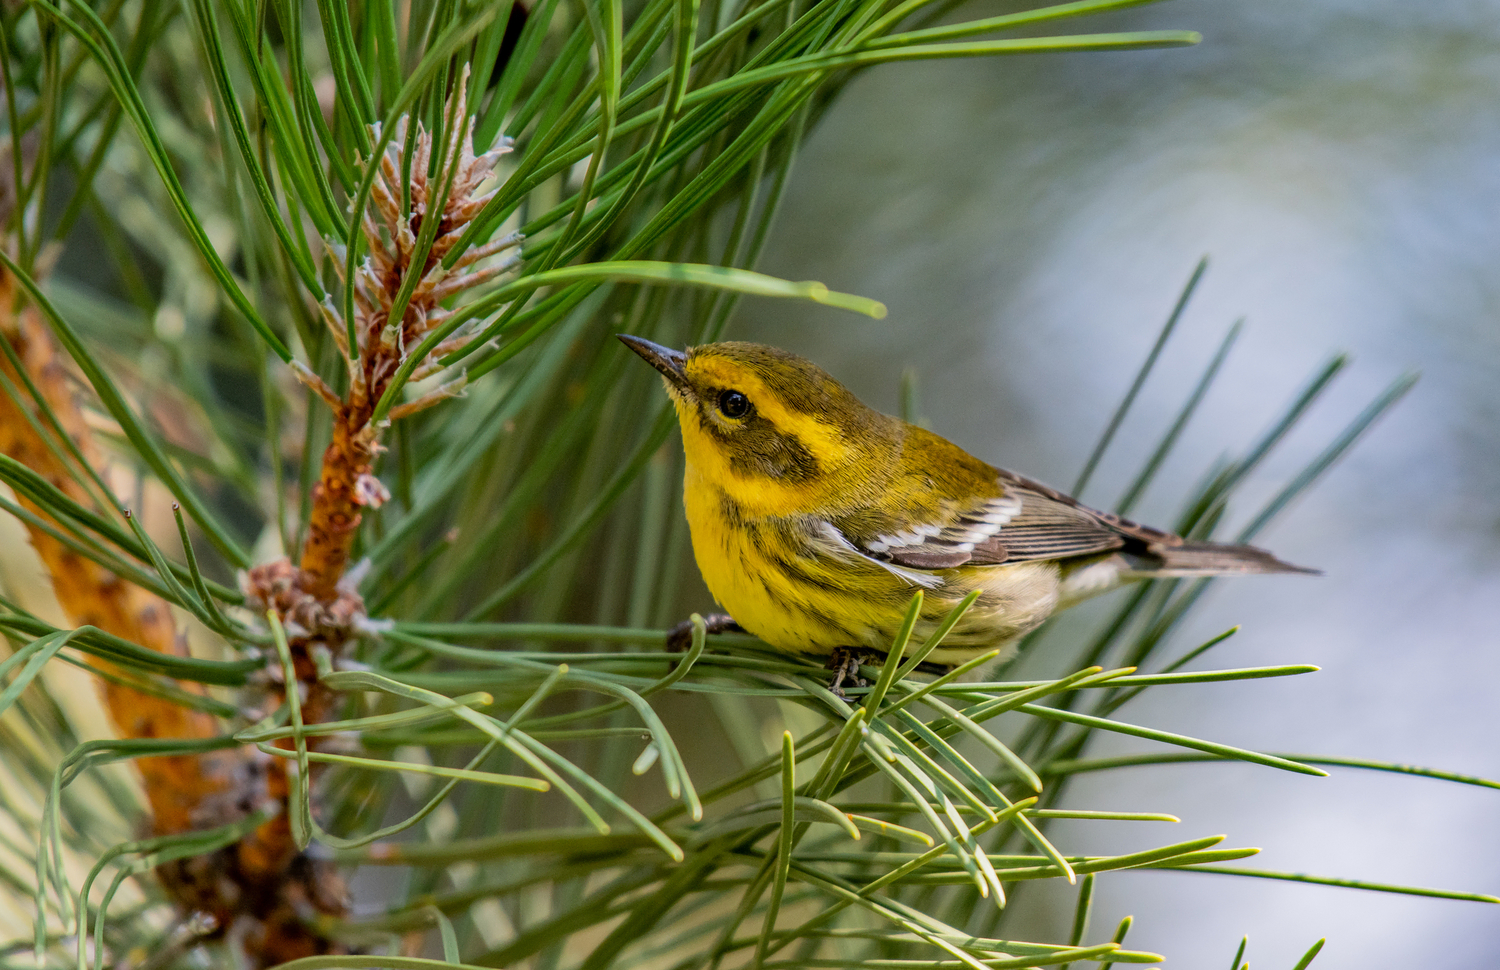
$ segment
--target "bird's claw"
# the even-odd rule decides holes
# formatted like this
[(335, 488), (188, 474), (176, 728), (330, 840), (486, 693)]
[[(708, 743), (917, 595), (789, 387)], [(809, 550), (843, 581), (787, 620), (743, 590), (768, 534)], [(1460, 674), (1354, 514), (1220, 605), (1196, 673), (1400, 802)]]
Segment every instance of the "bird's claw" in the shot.
[[(693, 621), (689, 619), (676, 624), (668, 633), (666, 640), (666, 648), (668, 652), (676, 653), (685, 652), (691, 647), (693, 632)], [(705, 631), (710, 635), (728, 632), (745, 632), (741, 626), (728, 614), (711, 614), (704, 617)]]
[(825, 669), (835, 672), (830, 687), (830, 692), (848, 703), (849, 699), (843, 688), (846, 681), (850, 687), (866, 687), (869, 683), (860, 675), (860, 667), (863, 662), (871, 659), (877, 655), (874, 651), (857, 648), (835, 648), (825, 665)]

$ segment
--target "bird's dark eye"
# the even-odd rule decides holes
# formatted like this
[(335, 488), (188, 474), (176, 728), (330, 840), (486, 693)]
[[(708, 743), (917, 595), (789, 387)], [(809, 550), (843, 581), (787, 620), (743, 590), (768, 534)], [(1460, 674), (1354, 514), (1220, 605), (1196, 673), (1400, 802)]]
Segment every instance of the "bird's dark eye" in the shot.
[(726, 390), (720, 394), (717, 404), (720, 411), (724, 416), (733, 419), (743, 418), (751, 410), (751, 403), (743, 393), (732, 390)]

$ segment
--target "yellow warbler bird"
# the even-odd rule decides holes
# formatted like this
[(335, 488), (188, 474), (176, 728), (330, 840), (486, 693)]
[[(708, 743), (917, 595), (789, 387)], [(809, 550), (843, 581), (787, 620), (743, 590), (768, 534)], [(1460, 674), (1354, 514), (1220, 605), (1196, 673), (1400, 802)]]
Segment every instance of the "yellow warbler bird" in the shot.
[(717, 630), (738, 625), (781, 651), (829, 658), (836, 692), (847, 679), (857, 681), (859, 660), (879, 657), (897, 633), (915, 589), (924, 590), (923, 610), (913, 635), (918, 643), (966, 596), (977, 589), (979, 597), (928, 660), (950, 665), (1016, 642), (1057, 610), (1136, 578), (1244, 573), (1313, 573), (1252, 546), (1194, 542), (1087, 507), (1047, 486), (990, 466), (934, 433), (869, 408), (812, 362), (772, 347), (742, 342), (715, 343), (678, 351), (623, 334), (620, 339), (661, 373), (679, 417), (686, 458), (684, 500), (696, 560), (711, 594), (730, 616), (714, 618)]

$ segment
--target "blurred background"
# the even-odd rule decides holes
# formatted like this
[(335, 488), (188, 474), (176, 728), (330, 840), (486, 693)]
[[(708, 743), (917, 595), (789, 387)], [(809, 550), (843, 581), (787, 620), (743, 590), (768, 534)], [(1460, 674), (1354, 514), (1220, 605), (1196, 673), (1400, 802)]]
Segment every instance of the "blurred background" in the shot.
[[(882, 299), (891, 315), (878, 323), (791, 303), (763, 301), (743, 308), (732, 335), (779, 344), (817, 360), (874, 406), (895, 411), (903, 367), (918, 375), (921, 411), (933, 428), (990, 462), (1069, 488), (1201, 255), (1212, 264), (1173, 341), (1083, 498), (1106, 508), (1115, 503), (1179, 408), (1232, 322), (1245, 316), (1246, 329), (1182, 442), (1133, 517), (1164, 525), (1214, 457), (1247, 445), (1335, 351), (1355, 360), (1230, 511), (1230, 535), (1379, 391), (1408, 369), (1423, 374), (1417, 387), (1326, 480), (1256, 541), (1289, 560), (1325, 569), (1324, 578), (1257, 577), (1219, 583), (1170, 656), (1238, 622), (1245, 628), (1196, 667), (1313, 662), (1320, 674), (1247, 684), (1180, 687), (1170, 710), (1143, 698), (1121, 711), (1124, 720), (1249, 747), (1407, 762), (1500, 778), (1500, 486), (1500, 4), (1472, 0), (1181, 2), (1080, 22), (1077, 30), (1192, 28), (1205, 36), (1196, 49), (900, 64), (866, 73), (847, 88), (808, 140), (762, 270)], [(1256, 867), (1500, 894), (1500, 791), (1338, 768), (1325, 780), (1230, 764), (1140, 769), (1113, 775), (1106, 805), (1083, 775), (1068, 799), (1073, 807), (1170, 810), (1184, 818), (1172, 838), (1227, 832), (1230, 844), (1263, 846)], [(1329, 937), (1316, 967), (1493, 968), (1500, 937), (1500, 907), (1212, 875), (1141, 872), (1102, 879), (1094, 916), (1095, 936), (1133, 913), (1132, 946), (1171, 953), (1176, 967), (1225, 967), (1245, 934), (1253, 967), (1289, 967), (1317, 937)], [(1027, 901), (1052, 933), (1067, 933), (1071, 899)], [(1069, 848), (1092, 851), (1098, 825), (1067, 830)], [(1087, 611), (1067, 629), (1092, 630)]]

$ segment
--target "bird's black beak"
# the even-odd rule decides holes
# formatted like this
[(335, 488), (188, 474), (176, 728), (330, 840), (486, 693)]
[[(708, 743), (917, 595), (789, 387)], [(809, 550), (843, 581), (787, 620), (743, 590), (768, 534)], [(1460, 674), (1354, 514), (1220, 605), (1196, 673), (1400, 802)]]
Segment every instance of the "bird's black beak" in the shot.
[(624, 334), (617, 334), (618, 339), (658, 370), (674, 387), (685, 390), (687, 386), (684, 369), (687, 357), (685, 353), (662, 346), (640, 337)]

